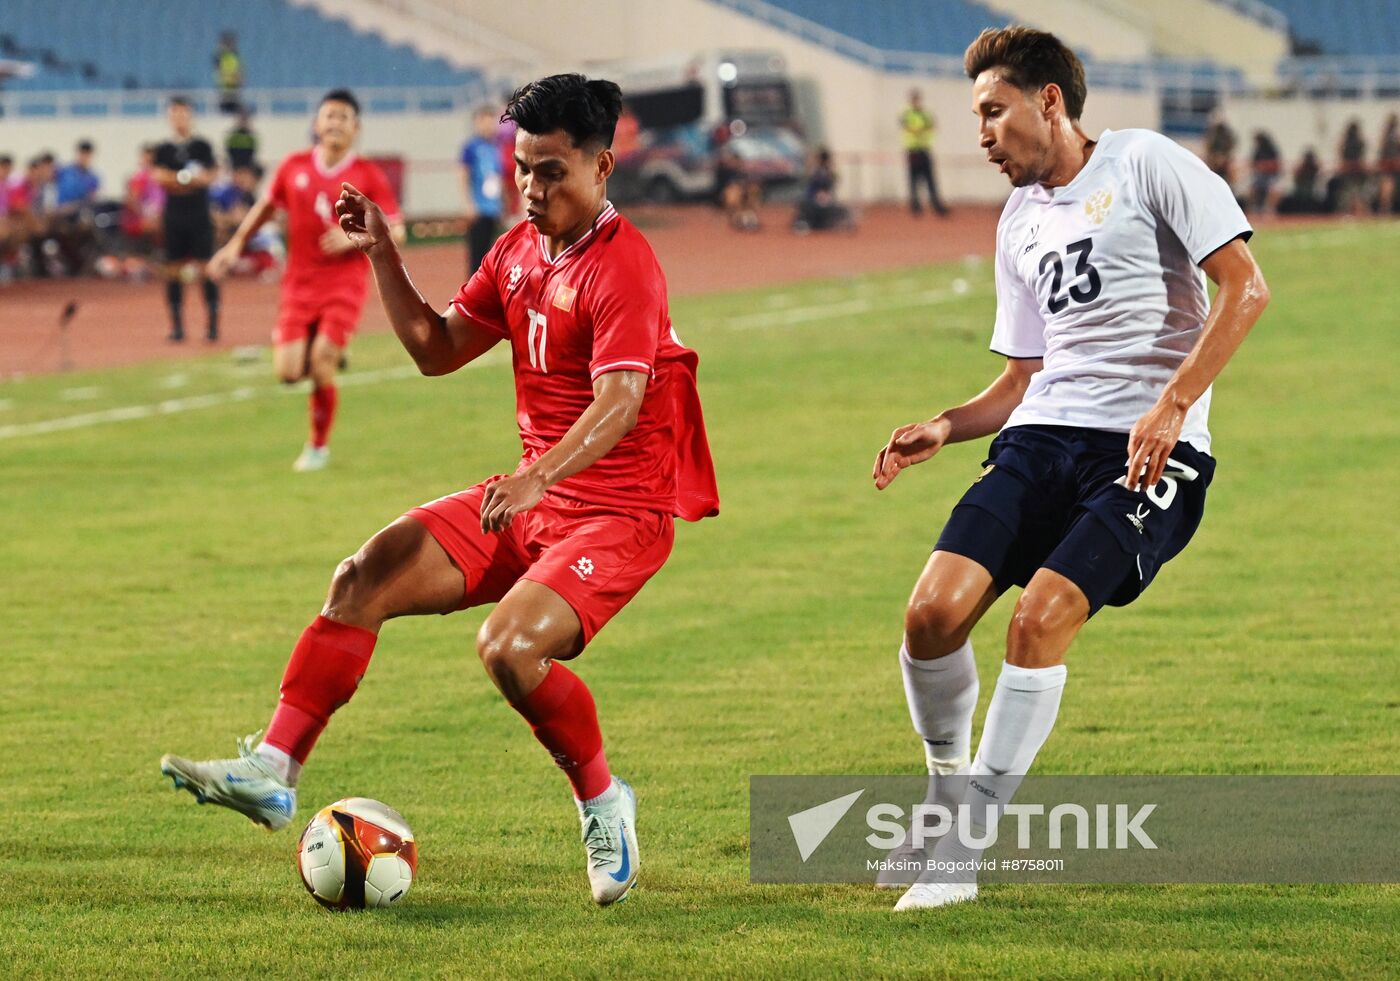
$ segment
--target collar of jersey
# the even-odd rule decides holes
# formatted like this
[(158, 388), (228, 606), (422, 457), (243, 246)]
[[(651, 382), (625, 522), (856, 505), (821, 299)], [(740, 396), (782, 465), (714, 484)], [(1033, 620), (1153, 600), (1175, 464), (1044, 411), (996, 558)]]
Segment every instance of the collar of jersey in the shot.
[(557, 266), (562, 264), (568, 259), (582, 251), (594, 237), (598, 230), (617, 218), (618, 214), (610, 201), (605, 200), (604, 207), (588, 231), (554, 258), (550, 258), (543, 233), (537, 233), (538, 248), (543, 262), (550, 266)]
[(327, 168), (323, 165), (320, 147), (314, 147), (311, 152), (313, 164), (319, 174), (326, 177), (334, 176), (349, 167), (356, 160), (356, 154), (352, 151), (348, 152), (344, 158), (333, 167)]
[(1033, 199), (1041, 203), (1053, 205), (1069, 200), (1071, 194), (1084, 177), (1093, 170), (1097, 169), (1097, 165), (1104, 157), (1102, 152), (1105, 141), (1114, 135), (1112, 130), (1105, 129), (1095, 141), (1097, 145), (1089, 161), (1067, 185), (1055, 188), (1047, 188), (1040, 184), (1031, 185), (1030, 193)]

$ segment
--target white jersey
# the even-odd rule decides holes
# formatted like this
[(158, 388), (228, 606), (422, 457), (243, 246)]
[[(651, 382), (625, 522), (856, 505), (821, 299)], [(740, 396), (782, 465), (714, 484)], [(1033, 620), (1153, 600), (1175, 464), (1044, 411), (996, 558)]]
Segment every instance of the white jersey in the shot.
[[(996, 266), (997, 311), (991, 349), (1008, 357), (1045, 360), (1005, 426), (1046, 424), (1126, 433), (1153, 404), (1198, 339), (1209, 309), (1205, 278), (1197, 264), (1236, 237), (1248, 238), (1253, 232), (1226, 183), (1187, 150), (1157, 132), (1140, 130), (1104, 131), (1085, 167), (1066, 187), (1048, 188), (1038, 184), (1014, 189), (998, 224)], [(1187, 413), (1181, 438), (1203, 452), (1211, 450), (1207, 421), (1211, 394), (1209, 388)]]

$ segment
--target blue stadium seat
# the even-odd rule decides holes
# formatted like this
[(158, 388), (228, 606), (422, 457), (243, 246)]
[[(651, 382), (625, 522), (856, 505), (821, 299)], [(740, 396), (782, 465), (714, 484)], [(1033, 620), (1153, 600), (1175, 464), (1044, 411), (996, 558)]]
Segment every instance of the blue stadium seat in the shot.
[(1400, 5), (1393, 0), (1349, 0), (1345, 3), (1319, 3), (1314, 0), (1266, 0), (1267, 4), (1287, 17), (1294, 42), (1318, 49), (1314, 53), (1337, 55), (1392, 56), (1400, 51)]
[(1008, 17), (979, 4), (965, 0), (882, 0), (878, 3), (852, 3), (847, 0), (768, 0), (772, 5), (882, 50), (927, 53), (961, 56), (969, 42), (984, 28), (1004, 26)]
[[(212, 53), (222, 30), (237, 33), (247, 86), (259, 88), (353, 86), (462, 86), (478, 80), (478, 73), (454, 68), (441, 58), (425, 58), (406, 45), (389, 43), (375, 34), (361, 33), (344, 22), (282, 0), (241, 0), (237, 3), (201, 4), (180, 0), (147, 0), (130, 4), (101, 0), (45, 0), (41, 11), (24, 2), (0, 2), (0, 34), (9, 34), (39, 67), (35, 77), (6, 83), (8, 91), (56, 91), (129, 87), (163, 89), (213, 87)], [(95, 78), (84, 77), (83, 63), (96, 67)], [(50, 54), (59, 64), (45, 64), (46, 52)]]

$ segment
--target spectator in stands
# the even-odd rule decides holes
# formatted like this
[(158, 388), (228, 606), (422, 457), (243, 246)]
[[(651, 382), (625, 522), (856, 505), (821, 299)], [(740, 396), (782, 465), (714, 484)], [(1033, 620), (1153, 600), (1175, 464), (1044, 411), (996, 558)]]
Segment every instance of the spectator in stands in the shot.
[(501, 231), (503, 177), (496, 139), (500, 113), (493, 107), (481, 106), (473, 113), (473, 136), (463, 145), (460, 156), (460, 169), (465, 206), (467, 265), (468, 279), (478, 269), (485, 255), (495, 242)]
[(160, 240), (161, 218), (164, 209), (165, 195), (154, 174), (155, 145), (145, 144), (140, 148), (138, 170), (127, 180), (121, 223), (122, 230), (128, 244), (128, 252), (141, 256), (148, 256), (153, 253)]
[(236, 123), (226, 135), (224, 144), (228, 165), (231, 171), (243, 167), (251, 167), (256, 166), (258, 139), (251, 125), (251, 115), (247, 108), (240, 107)]
[(921, 215), (920, 188), (926, 188), (930, 208), (940, 216), (946, 216), (948, 212), (938, 193), (932, 149), (936, 126), (936, 119), (923, 108), (921, 91), (913, 88), (909, 94), (909, 103), (898, 118), (907, 164), (911, 213), (916, 216)]
[(1282, 214), (1316, 214), (1325, 210), (1324, 202), (1318, 191), (1318, 183), (1321, 169), (1319, 160), (1314, 149), (1309, 147), (1293, 171), (1293, 192), (1279, 202), (1278, 211)]
[(813, 157), (803, 195), (794, 218), (792, 228), (794, 232), (801, 233), (839, 228), (847, 229), (852, 228), (853, 224), (849, 210), (837, 202), (835, 190), (839, 178), (834, 168), (830, 150), (820, 146)]
[(1210, 114), (1204, 138), (1205, 162), (1209, 169), (1234, 187), (1234, 156), (1238, 141), (1237, 136), (1226, 120), (1223, 109), (1217, 107)]
[(1397, 211), (1396, 187), (1400, 177), (1400, 114), (1391, 113), (1387, 119), (1380, 143), (1378, 158), (1378, 209), (1380, 214), (1388, 216)]
[(7, 154), (0, 154), (0, 284), (14, 277), (18, 263), (17, 249), (21, 242), (21, 231), (16, 217), (11, 214), (11, 189), (14, 178), (13, 171), (13, 158)]
[(85, 138), (76, 145), (74, 162), (59, 168), (56, 175), (57, 203), (60, 208), (75, 208), (95, 204), (97, 193), (100, 187), (100, 180), (92, 168), (94, 144)]
[(1366, 142), (1362, 134), (1359, 120), (1354, 119), (1348, 123), (1338, 150), (1339, 165), (1336, 177), (1337, 201), (1337, 210), (1355, 216), (1364, 214), (1367, 204), (1367, 193), (1369, 181), (1366, 163)]
[(223, 31), (213, 55), (213, 64), (215, 81), (220, 94), (219, 105), (221, 112), (228, 114), (239, 112), (242, 108), (241, 92), (244, 81), (242, 61), (237, 49), (237, 37), (233, 31)]
[[(227, 180), (216, 183), (210, 188), (210, 199), (215, 225), (216, 240), (221, 247), (229, 240), (258, 199), (258, 189), (264, 174), (263, 168), (256, 164), (235, 167)], [(273, 223), (268, 222), (249, 238), (231, 272), (237, 275), (261, 274), (277, 267), (282, 243)]]
[(34, 157), (28, 162), (23, 182), (15, 186), (14, 201), (19, 207), (16, 212), (22, 215), (22, 227), (27, 235), (31, 271), (35, 276), (46, 277), (58, 273), (57, 258), (59, 248), (54, 236), (57, 211), (57, 188), (55, 180), (55, 159), (52, 153), (45, 152)]
[(719, 148), (716, 163), (716, 189), (717, 199), (731, 227), (739, 231), (759, 231), (760, 223), (756, 208), (761, 201), (762, 192), (760, 183), (749, 174), (745, 162), (727, 142)]
[(1277, 193), (1275, 189), (1282, 170), (1280, 151), (1272, 138), (1266, 131), (1260, 130), (1254, 133), (1254, 145), (1251, 157), (1251, 180), (1248, 206), (1250, 211), (1265, 214), (1272, 213), (1277, 208)]

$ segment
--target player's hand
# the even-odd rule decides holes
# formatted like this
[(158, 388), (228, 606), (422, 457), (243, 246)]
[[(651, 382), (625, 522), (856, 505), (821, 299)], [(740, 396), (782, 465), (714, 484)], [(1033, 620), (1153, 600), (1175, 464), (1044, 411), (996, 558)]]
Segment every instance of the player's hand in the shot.
[(206, 275), (211, 279), (218, 280), (224, 278), (235, 266), (242, 253), (242, 246), (235, 242), (230, 242), (218, 250), (206, 265)]
[(1165, 471), (1170, 453), (1177, 443), (1186, 417), (1186, 408), (1164, 396), (1139, 419), (1130, 432), (1128, 440), (1128, 463), (1125, 486), (1131, 491), (1144, 490), (1155, 486)]
[(515, 516), (532, 508), (540, 502), (545, 490), (544, 482), (527, 471), (492, 482), (485, 489), (480, 512), (482, 533), (500, 532), (508, 528)]
[(944, 419), (938, 418), (930, 421), (907, 425), (896, 429), (886, 445), (877, 455), (872, 474), (877, 490), (883, 490), (891, 484), (901, 470), (930, 459), (942, 448), (951, 433), (951, 423)]
[(335, 207), (340, 227), (352, 246), (367, 254), (376, 248), (393, 244), (391, 230), (381, 209), (352, 185), (347, 182), (342, 184), (342, 191)]
[(336, 255), (356, 248), (347, 233), (336, 224), (326, 229), (319, 240), (319, 245), (323, 253), (328, 256)]

